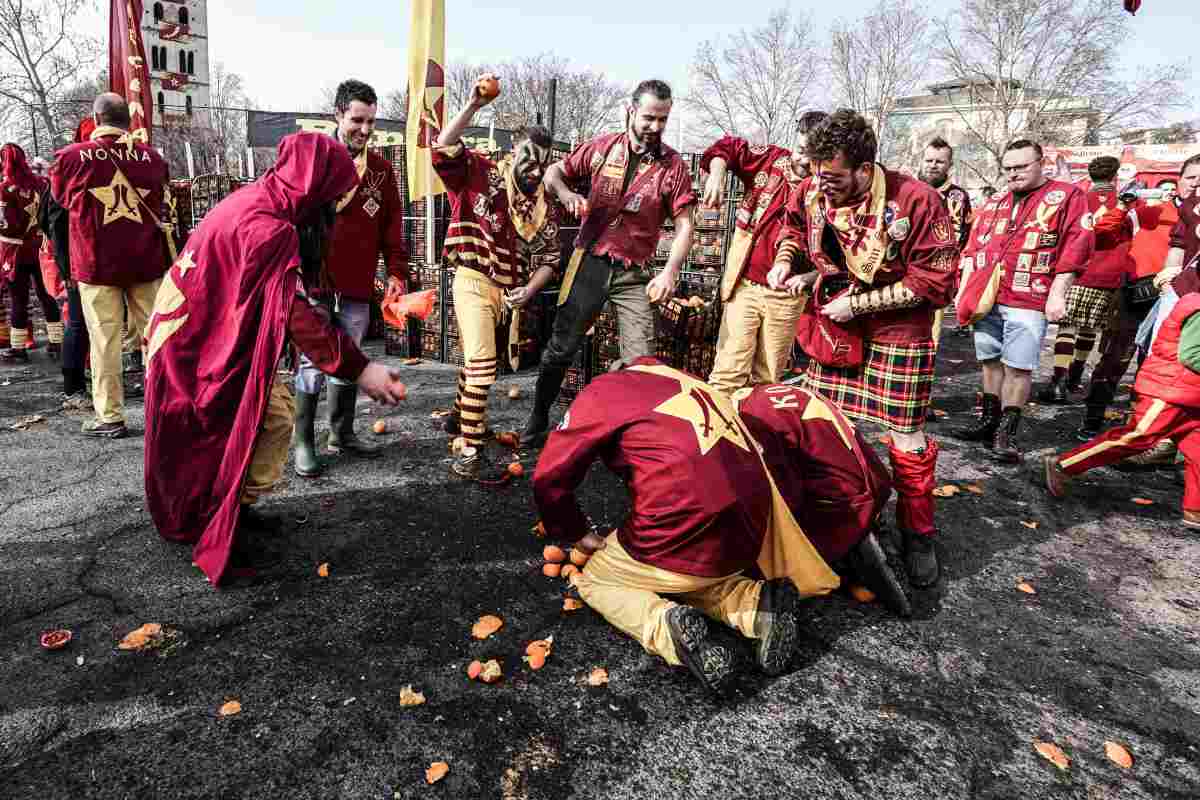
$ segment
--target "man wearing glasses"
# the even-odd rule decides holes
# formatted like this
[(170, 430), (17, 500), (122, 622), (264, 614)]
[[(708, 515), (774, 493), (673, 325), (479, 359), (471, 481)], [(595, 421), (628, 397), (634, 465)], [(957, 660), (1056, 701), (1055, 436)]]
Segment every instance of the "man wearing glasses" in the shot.
[[(933, 587), (941, 576), (935, 548), (934, 497), (937, 446), (923, 432), (934, 378), (935, 345), (931, 334), (935, 310), (946, 305), (952, 296), (957, 248), (952, 221), (936, 190), (919, 180), (893, 172), (876, 163), (877, 138), (870, 124), (854, 111), (842, 108), (809, 132), (806, 144), (813, 174), (790, 194), (786, 218), (769, 284), (798, 292), (815, 282), (814, 299), (800, 321), (808, 336), (802, 343), (811, 358), (802, 385), (832, 401), (846, 417), (884, 425), (891, 431), (889, 453), (897, 497), (897, 524), (903, 536), (907, 572), (914, 586)], [(812, 264), (812, 273), (792, 274), (796, 263)], [(836, 342), (830, 349), (821, 342)]]
[(963, 276), (960, 303), (973, 270), (1001, 270), (998, 294), (990, 312), (975, 324), (975, 344), (983, 375), (983, 410), (978, 422), (954, 432), (955, 437), (991, 446), (997, 461), (1015, 463), (1022, 459), (1016, 440), (1023, 409), (1030, 396), (1033, 372), (1038, 365), (1041, 345), (1049, 322), (1058, 322), (1065, 314), (1068, 291), (1077, 273), (1084, 272), (1094, 249), (1086, 194), (1079, 187), (1046, 178), (1042, 170), (1042, 147), (1031, 140), (1018, 139), (1007, 146), (1001, 160), (1009, 191), (988, 201), (977, 218), (962, 258)]

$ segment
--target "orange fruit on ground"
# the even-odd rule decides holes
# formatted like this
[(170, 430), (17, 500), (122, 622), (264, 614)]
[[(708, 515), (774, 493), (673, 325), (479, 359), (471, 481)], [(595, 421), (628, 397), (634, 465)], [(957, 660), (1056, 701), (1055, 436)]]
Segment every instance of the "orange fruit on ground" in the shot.
[(583, 567), (590, 558), (589, 554), (573, 547), (570, 553), (570, 557), (571, 563), (578, 567)]
[(511, 462), (507, 468), (507, 472), (514, 477), (520, 477), (524, 475), (524, 466), (519, 462)]
[(542, 573), (547, 577), (559, 577), (562, 567), (559, 563), (545, 563), (542, 568)]
[(502, 619), (494, 615), (484, 615), (472, 626), (472, 636), (477, 639), (483, 640), (489, 637), (501, 628), (504, 624)]
[(546, 653), (542, 650), (537, 650), (528, 656), (528, 661), (529, 665), (532, 670), (539, 670), (546, 664)]
[(852, 585), (849, 590), (852, 597), (857, 601), (861, 603), (871, 603), (876, 599), (876, 595), (870, 590), (864, 586), (858, 585)]
[(384, 434), (387, 429), (387, 423), (383, 420), (378, 420), (374, 422), (372, 428), (375, 434)]
[(474, 660), (467, 666), (467, 672), (469, 679), (473, 680), (477, 679), (482, 671), (483, 667), (482, 663), (478, 660)]
[(561, 563), (566, 560), (566, 553), (562, 548), (552, 545), (547, 545), (543, 550), (543, 557), (545, 561), (555, 563)]
[(501, 668), (498, 662), (494, 659), (487, 661), (483, 666), (483, 669), (479, 676), (481, 681), (491, 684), (499, 680), (502, 676)]

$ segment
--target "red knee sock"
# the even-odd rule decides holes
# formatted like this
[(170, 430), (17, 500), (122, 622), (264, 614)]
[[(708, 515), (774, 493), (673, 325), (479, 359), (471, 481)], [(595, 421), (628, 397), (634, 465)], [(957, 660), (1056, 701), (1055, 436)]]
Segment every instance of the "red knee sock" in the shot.
[(921, 535), (932, 536), (937, 530), (934, 521), (934, 498), (933, 493), (936, 483), (935, 472), (938, 450), (937, 443), (927, 437), (927, 445), (923, 452), (907, 452), (897, 449), (894, 444), (888, 446), (894, 484), (897, 494), (897, 524), (900, 529)]

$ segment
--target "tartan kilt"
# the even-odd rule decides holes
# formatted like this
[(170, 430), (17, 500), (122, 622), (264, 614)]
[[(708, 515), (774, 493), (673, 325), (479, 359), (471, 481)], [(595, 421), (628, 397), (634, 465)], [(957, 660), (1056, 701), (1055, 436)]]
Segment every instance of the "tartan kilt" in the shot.
[(1065, 323), (1082, 329), (1102, 330), (1108, 327), (1109, 321), (1116, 306), (1118, 290), (1073, 285), (1068, 293), (1064, 320), (1059, 325)]
[(811, 359), (800, 385), (821, 394), (852, 419), (878, 423), (900, 433), (911, 433), (923, 429), (935, 376), (936, 343), (930, 339), (912, 344), (888, 344), (869, 341), (865, 343), (864, 363), (860, 367), (844, 369), (829, 367)]

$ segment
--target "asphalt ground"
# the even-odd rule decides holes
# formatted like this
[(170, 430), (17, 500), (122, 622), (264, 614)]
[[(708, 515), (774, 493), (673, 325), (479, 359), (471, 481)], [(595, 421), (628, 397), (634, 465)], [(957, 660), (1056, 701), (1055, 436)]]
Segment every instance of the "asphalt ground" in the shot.
[[(130, 438), (114, 441), (85, 440), (78, 432), (83, 416), (57, 411), (57, 369), (38, 351), (30, 367), (0, 368), (0, 796), (19, 798), (997, 798), (1197, 798), (1200, 785), (1200, 537), (1179, 525), (1182, 480), (1175, 470), (1132, 476), (1100, 469), (1077, 484), (1070, 499), (1052, 503), (1023, 467), (993, 465), (983, 451), (940, 432), (971, 419), (979, 376), (967, 337), (945, 337), (935, 396), (948, 416), (929, 428), (942, 447), (938, 482), (978, 488), (938, 501), (945, 580), (938, 589), (913, 596), (918, 613), (908, 621), (839, 593), (819, 603), (790, 672), (772, 680), (748, 672), (732, 702), (711, 700), (689, 675), (648, 656), (589, 609), (562, 611), (563, 582), (543, 576), (528, 477), (496, 487), (464, 482), (450, 474), (447, 442), (430, 413), (452, 403), (454, 370), (435, 363), (403, 368), (411, 396), (399, 411), (362, 408), (360, 430), (386, 416), (377, 460), (340, 458), (317, 480), (289, 479), (262, 507), (286, 518), (280, 574), (251, 586), (214, 590), (191, 564), (188, 549), (159, 539), (143, 506), (141, 401), (130, 401)], [(1032, 453), (1071, 444), (1081, 407), (1032, 407), (1022, 441)], [(625, 491), (615, 478), (596, 466), (581, 491), (592, 518), (616, 524), (625, 507)], [(496, 384), (492, 421), (498, 429), (517, 429), (529, 407), (532, 373)], [(124, 635), (150, 621), (176, 632), (164, 647), (136, 653), (115, 648)], [(527, 642), (553, 634), (555, 647), (546, 667), (534, 673), (521, 659)], [(470, 660), (499, 659), (505, 677), (491, 686), (466, 679)], [(471, 626), (483, 613), (502, 616), (505, 627), (484, 642), (471, 639)], [(74, 632), (66, 649), (46, 651), (38, 634), (57, 627)], [(1036, 742), (1056, 743), (1070, 761), (1064, 770), (1038, 755)], [(1106, 757), (1106, 741), (1126, 747), (1134, 765), (1122, 769)], [(399, 693), (408, 684), (426, 695), (425, 705), (401, 707)], [(423, 772), (435, 760), (449, 763), (448, 775), (430, 787)], [(584, 679), (598, 665), (608, 671), (608, 684), (590, 687)], [(494, 444), (487, 450), (497, 475), (510, 456)], [(46, 418), (20, 431), (9, 427), (33, 413)], [(236, 716), (217, 712), (230, 699), (242, 704)]]

